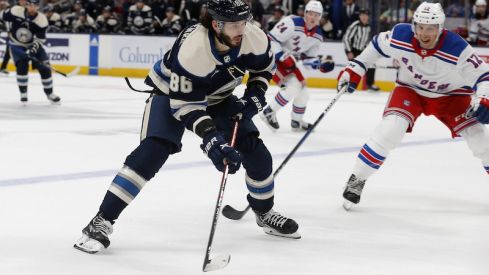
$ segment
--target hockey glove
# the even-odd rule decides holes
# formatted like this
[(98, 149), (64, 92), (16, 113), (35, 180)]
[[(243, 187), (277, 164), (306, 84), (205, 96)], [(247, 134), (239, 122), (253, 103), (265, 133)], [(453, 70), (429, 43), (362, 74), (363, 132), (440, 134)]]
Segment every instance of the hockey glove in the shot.
[(37, 53), (39, 48), (39, 44), (34, 42), (35, 43), (33, 43), (27, 47), (27, 49), (26, 53), (29, 58), (35, 57)]
[(334, 69), (335, 65), (334, 60), (333, 62), (332, 56), (329, 56), (329, 55), (324, 59), (320, 60), (321, 64), (322, 62), (321, 66), (317, 66), (316, 70), (317, 69), (319, 69), (322, 73), (326, 73), (331, 71)]
[(471, 103), (471, 107), (466, 111), (466, 116), (467, 118), (474, 117), (480, 123), (485, 124), (489, 124), (489, 97), (485, 95), (480, 95), (472, 99)]
[(361, 76), (352, 71), (352, 70), (348, 68), (344, 70), (339, 74), (338, 79), (337, 90), (339, 91), (346, 85), (348, 85), (347, 92), (352, 93), (354, 92), (358, 85), (361, 79)]
[(241, 114), (241, 119), (251, 120), (257, 113), (262, 111), (264, 106), (267, 104), (264, 91), (257, 89), (246, 89), (243, 97), (234, 102), (234, 103), (230, 108), (228, 112), (228, 116), (234, 118), (240, 114)]
[(284, 53), (279, 59), (280, 63), (281, 61), (283, 65), (286, 70), (294, 70), (296, 67), (296, 60), (294, 56), (290, 53)]
[(200, 146), (206, 156), (207, 155), (211, 160), (218, 171), (224, 172), (225, 161), (227, 160), (228, 162), (229, 173), (232, 174), (236, 173), (239, 169), (242, 161), (243, 160), (243, 156), (226, 142), (222, 134), (216, 131), (215, 132), (211, 132), (204, 136), (203, 140), (203, 144)]

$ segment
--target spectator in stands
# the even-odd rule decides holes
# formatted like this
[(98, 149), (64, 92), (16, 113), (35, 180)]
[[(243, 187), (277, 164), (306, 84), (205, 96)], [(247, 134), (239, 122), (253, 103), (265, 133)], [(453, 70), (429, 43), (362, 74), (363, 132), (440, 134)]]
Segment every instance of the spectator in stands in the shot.
[(64, 31), (67, 32), (75, 32), (74, 26), (77, 21), (78, 21), (80, 13), (83, 7), (82, 6), (82, 2), (79, 0), (77, 0), (75, 3), (74, 8), (75, 10), (67, 16), (65, 17), (64, 22)]
[(155, 29), (155, 34), (161, 34), (161, 28), (162, 22), (166, 17), (166, 9), (171, 6), (170, 5), (166, 0), (154, 0), (151, 5), (151, 9), (153, 14), (153, 25)]
[(285, 17), (284, 14), (284, 12), (280, 6), (275, 6), (274, 12), (272, 17), (269, 18), (268, 23), (267, 31), (271, 31), (276, 24)]
[(327, 17), (328, 21), (332, 21), (333, 9), (333, 3), (331, 3), (331, 0), (320, 0), (323, 6), (323, 15), (326, 14), (327, 14), (328, 18)]
[(43, 10), (48, 20), (48, 25), (49, 23), (47, 30), (48, 33), (58, 33), (62, 31), (63, 27), (63, 22), (62, 22), (60, 14), (56, 12), (54, 12), (54, 8), (52, 4), (50, 3), (51, 4), (47, 4)]
[(300, 17), (304, 17), (304, 15), (305, 5), (302, 5), (302, 4), (298, 6), (297, 10), (296, 15)]
[(123, 29), (127, 29), (127, 21), (129, 14), (129, 10), (131, 6), (135, 4), (135, 0), (124, 0), (124, 1), (122, 4), (122, 27)]
[(347, 28), (354, 22), (358, 20), (359, 20), (359, 12), (360, 8), (354, 2), (354, 0), (345, 0), (345, 5), (341, 8), (340, 15), (340, 24), (341, 28), (338, 33), (337, 37), (342, 38)]
[(488, 17), (487, 4), (485, 0), (477, 0), (475, 4), (476, 9), (475, 14), (475, 18), (471, 21), (469, 29), (469, 35), (467, 39), (466, 39), (469, 43), (478, 45), (483, 46), (489, 46), (489, 21)]
[(112, 13), (112, 9), (110, 6), (106, 6), (103, 10), (103, 11), (102, 15), (99, 15), (96, 20), (96, 26), (99, 33), (104, 34), (110, 34), (119, 33), (120, 30), (119, 21)]
[(327, 39), (331, 40), (335, 38), (334, 33), (333, 25), (329, 19), (329, 15), (327, 12), (323, 12), (322, 16), (319, 23), (322, 31), (323, 37), (323, 39)]
[[(284, 14), (287, 14), (282, 6), (282, 0), (266, 0), (264, 1), (260, 0), (261, 3), (265, 10), (265, 13), (268, 14), (273, 14), (275, 7), (280, 6), (284, 12)], [(267, 3), (264, 3), (265, 2)]]
[(446, 17), (464, 17), (465, 15), (465, 0), (454, 0), (454, 1), (451, 5), (447, 7), (445, 11)]
[(170, 36), (177, 36), (183, 28), (182, 25), (181, 17), (175, 14), (175, 9), (172, 7), (168, 7), (166, 11), (166, 17), (163, 21), (162, 23), (163, 35)]
[(97, 27), (96, 27), (94, 19), (89, 15), (87, 13), (85, 9), (81, 9), (79, 13), (79, 16), (78, 20), (74, 23), (73, 32), (78, 33), (96, 33), (97, 31)]
[(198, 19), (200, 15), (201, 6), (207, 3), (207, 0), (182, 0), (181, 2), (180, 13), (180, 17), (185, 20), (187, 21), (183, 23), (186, 23), (192, 19)]
[(263, 15), (265, 12), (263, 6), (259, 0), (244, 0), (250, 7), (251, 13), (253, 17), (253, 20), (257, 22), (261, 25), (263, 25), (262, 18), (263, 20)]
[(145, 4), (143, 0), (136, 0), (136, 4), (131, 6), (129, 9), (129, 12), (127, 20), (127, 28), (125, 32), (135, 34), (153, 34), (155, 30), (153, 26), (153, 18), (151, 8)]
[(406, 2), (405, 0), (401, 0), (398, 9), (392, 8), (392, 7), (388, 9), (383, 13), (381, 15), (379, 19), (380, 19), (381, 31), (385, 31), (391, 29), (392, 26), (398, 23), (409, 23), (411, 22), (413, 13), (410, 9), (407, 9), (407, 19), (406, 16)]

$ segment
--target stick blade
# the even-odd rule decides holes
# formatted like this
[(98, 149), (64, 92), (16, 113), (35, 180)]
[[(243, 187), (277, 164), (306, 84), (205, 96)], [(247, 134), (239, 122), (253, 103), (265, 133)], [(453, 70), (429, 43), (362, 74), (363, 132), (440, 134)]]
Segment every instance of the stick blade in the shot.
[(235, 209), (229, 205), (226, 205), (222, 210), (222, 215), (229, 219), (235, 220), (239, 220), (243, 218), (243, 217), (246, 213), (248, 209), (245, 209), (245, 211), (240, 211)]
[(66, 75), (67, 78), (71, 77), (78, 74), (80, 70), (80, 67), (79, 66), (75, 68), (76, 69), (71, 72), (67, 74)]
[(220, 255), (209, 260), (205, 265), (203, 269), (204, 272), (213, 271), (221, 269), (227, 266), (230, 260), (230, 254), (228, 253), (224, 253)]

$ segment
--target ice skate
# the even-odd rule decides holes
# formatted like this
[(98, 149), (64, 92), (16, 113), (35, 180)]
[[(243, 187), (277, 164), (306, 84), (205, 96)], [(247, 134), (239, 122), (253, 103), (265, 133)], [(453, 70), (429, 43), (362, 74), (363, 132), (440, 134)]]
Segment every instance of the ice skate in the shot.
[(367, 86), (367, 91), (370, 92), (375, 92), (373, 93), (377, 92), (380, 92), (380, 88), (378, 86), (374, 85), (369, 85), (371, 86)]
[(297, 231), (299, 227), (297, 223), (293, 220), (289, 218), (283, 216), (276, 212), (272, 209), (267, 212), (262, 214), (262, 213), (255, 212), (256, 220), (258, 226), (262, 227), (265, 233), (272, 235), (288, 238), (299, 239), (302, 237)]
[(5, 70), (7, 69), (4, 69), (0, 70), (0, 77), (8, 77), (9, 75), (9, 71)]
[(56, 105), (60, 105), (60, 97), (56, 95), (53, 93), (47, 95), (48, 99), (51, 103), (51, 104)]
[(291, 120), (291, 123), (292, 131), (307, 131), (312, 128), (313, 125), (309, 123), (302, 121), (298, 122), (300, 121)]
[(106, 248), (110, 245), (110, 241), (108, 237), (113, 231), (113, 222), (109, 221), (105, 219), (102, 212), (99, 212), (82, 231), (82, 237), (74, 244), (74, 248), (75, 248), (87, 253), (92, 254), (99, 252), (102, 248)]
[(28, 97), (27, 92), (23, 92), (23, 94), (21, 91), (21, 101), (24, 106), (25, 106), (28, 100)]
[(358, 180), (355, 175), (352, 174), (349, 180), (346, 184), (343, 194), (343, 196), (345, 200), (343, 206), (347, 212), (353, 205), (354, 204), (358, 204), (360, 200), (363, 189), (365, 184), (365, 180)]
[(279, 125), (277, 120), (276, 117), (276, 113), (270, 107), (265, 108), (263, 112), (260, 113), (260, 116), (267, 126), (274, 132), (276, 132), (277, 129), (279, 129)]

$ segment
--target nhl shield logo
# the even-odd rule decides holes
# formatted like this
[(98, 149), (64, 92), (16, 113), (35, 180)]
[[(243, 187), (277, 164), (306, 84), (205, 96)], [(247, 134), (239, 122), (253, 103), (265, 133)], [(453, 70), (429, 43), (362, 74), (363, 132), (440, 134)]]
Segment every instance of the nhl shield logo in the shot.
[(231, 58), (230, 57), (229, 55), (225, 55), (227, 56), (223, 56), (225, 57), (223, 58), (225, 63), (229, 63)]
[(422, 55), (426, 55), (427, 53), (427, 51), (426, 50), (422, 50), (421, 53)]

